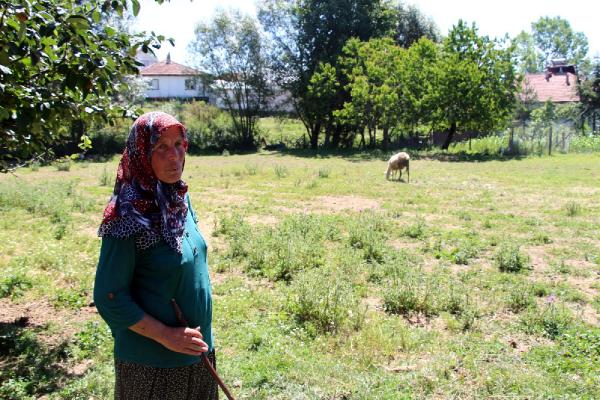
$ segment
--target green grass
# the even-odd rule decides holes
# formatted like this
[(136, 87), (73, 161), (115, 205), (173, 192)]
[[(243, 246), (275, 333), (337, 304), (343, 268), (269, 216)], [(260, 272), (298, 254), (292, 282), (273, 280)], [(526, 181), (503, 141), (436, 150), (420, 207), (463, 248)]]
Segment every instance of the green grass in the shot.
[[(493, 161), (463, 162), (421, 158), (413, 160), (411, 184), (385, 181), (383, 153), (291, 154), (264, 152), (250, 155), (188, 156), (184, 175), (207, 242), (213, 287), (216, 342), (220, 373), (239, 399), (600, 398), (600, 359), (598, 337), (600, 314), (599, 256), (600, 192), (598, 185), (600, 156), (596, 153)], [(112, 398), (112, 340), (108, 329), (90, 306), (94, 272), (100, 244), (96, 231), (105, 202), (109, 199), (118, 159), (103, 163), (71, 163), (69, 171), (58, 171), (55, 166), (38, 166), (0, 177), (0, 302), (5, 320), (0, 321), (0, 398)], [(285, 141), (286, 131), (297, 136), (300, 126), (272, 119), (262, 120), (272, 142)], [(472, 144), (494, 146), (495, 142)]]

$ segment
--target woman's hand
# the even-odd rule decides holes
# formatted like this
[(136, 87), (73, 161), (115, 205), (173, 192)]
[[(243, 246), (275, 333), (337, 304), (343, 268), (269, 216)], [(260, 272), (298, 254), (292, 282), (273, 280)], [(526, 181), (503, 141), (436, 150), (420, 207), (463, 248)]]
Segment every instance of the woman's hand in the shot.
[(180, 353), (199, 356), (204, 352), (208, 351), (208, 346), (204, 341), (199, 327), (195, 329), (191, 328), (177, 327), (172, 327), (165, 325), (146, 313), (143, 318), (135, 324), (128, 328), (133, 331), (156, 341), (172, 351)]
[(192, 355), (200, 355), (204, 352), (208, 351), (208, 345), (202, 340), (203, 338), (199, 328), (193, 329), (194, 328), (172, 327), (165, 326), (163, 333), (157, 341), (170, 350), (175, 352)]

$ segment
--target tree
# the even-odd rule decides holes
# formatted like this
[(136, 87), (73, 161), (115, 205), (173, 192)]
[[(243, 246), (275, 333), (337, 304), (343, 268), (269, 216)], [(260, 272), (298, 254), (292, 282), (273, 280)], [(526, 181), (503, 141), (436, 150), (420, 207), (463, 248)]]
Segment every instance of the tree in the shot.
[(584, 33), (573, 31), (568, 21), (559, 17), (543, 17), (531, 24), (531, 33), (523, 31), (512, 40), (516, 50), (515, 54), (520, 72), (525, 73), (543, 72), (552, 59), (561, 59), (570, 64), (576, 65), (579, 69), (586, 68), (586, 57), (588, 50), (588, 41)]
[(311, 138), (311, 147), (316, 147), (321, 129), (334, 129), (333, 134), (332, 145), (337, 144), (344, 128), (342, 125), (332, 126), (333, 112), (341, 107), (349, 96), (345, 88), (345, 82), (339, 82), (337, 95), (327, 103), (330, 108), (316, 112), (311, 102), (313, 97), (309, 90), (309, 85), (314, 91), (315, 83), (312, 77), (322, 64), (328, 64), (337, 71), (336, 64), (343, 47), (348, 40), (354, 37), (363, 41), (392, 34), (394, 25), (393, 13), (389, 12), (391, 5), (380, 0), (263, 0), (259, 5), (259, 19), (273, 43), (272, 58), (272, 67), (275, 79), (281, 86), (290, 91), (295, 101), (296, 109)]
[(485, 36), (478, 36), (475, 24), (469, 27), (460, 19), (458, 24), (453, 26), (443, 45), (443, 54), (438, 65), (438, 82), (435, 86), (434, 102), (437, 107), (435, 117), (437, 124), (448, 128), (448, 134), (442, 148), (447, 149), (455, 133), (459, 131), (489, 132), (502, 127), (508, 123), (515, 106), (516, 94), (520, 86), (512, 61), (512, 47), (503, 48), (503, 43), (498, 43)]
[(516, 64), (518, 65), (518, 69), (521, 74), (540, 72), (544, 70), (545, 66), (542, 56), (536, 46), (533, 36), (529, 32), (522, 31), (513, 39), (512, 43), (515, 48), (515, 52)]
[(587, 79), (581, 81), (578, 86), (578, 92), (580, 96), (582, 109), (582, 115), (589, 118), (590, 122), (591, 122), (592, 132), (596, 133), (598, 128), (597, 121), (600, 111), (600, 60), (597, 60), (593, 68), (593, 71)]
[(568, 21), (559, 17), (543, 17), (532, 24), (533, 37), (537, 46), (541, 53), (543, 62), (546, 64), (553, 59), (565, 59), (568, 63), (578, 65), (583, 61), (587, 54), (588, 50), (588, 42), (586, 36), (581, 32), (574, 32)]
[(434, 21), (424, 15), (416, 6), (412, 5), (407, 6), (400, 2), (394, 9), (396, 24), (394, 34), (394, 39), (397, 44), (404, 48), (409, 48), (413, 43), (417, 42), (420, 38), (425, 37), (435, 42), (440, 41), (440, 33)]
[(238, 134), (238, 145), (245, 149), (255, 148), (255, 137), (257, 120), (260, 113), (266, 106), (266, 100), (270, 92), (267, 80), (267, 70), (265, 50), (259, 28), (255, 20), (249, 16), (244, 16), (238, 11), (225, 12), (220, 10), (210, 23), (199, 23), (195, 30), (196, 37), (190, 45), (190, 49), (197, 58), (198, 64), (212, 76), (209, 82), (229, 111), (235, 129)]
[(130, 7), (135, 15), (139, 10), (139, 1), (116, 0), (112, 2), (97, 0), (78, 1), (72, 0), (40, 0), (33, 2), (25, 0), (0, 0), (0, 171), (5, 172), (13, 165), (33, 156), (48, 152), (50, 147), (64, 142), (69, 139), (74, 123), (78, 125), (95, 120), (108, 120), (116, 116), (132, 116), (135, 111), (114, 105), (113, 98), (121, 88), (119, 77), (138, 73), (135, 58), (136, 50), (151, 51), (151, 46), (160, 47), (161, 36), (131, 36), (109, 25), (100, 24), (107, 15), (114, 13), (121, 15)]
[(370, 146), (376, 146), (376, 131), (378, 127), (383, 130), (383, 148), (387, 149), (389, 142), (389, 131), (397, 125), (399, 115), (403, 110), (399, 110), (398, 89), (403, 84), (399, 82), (400, 64), (405, 50), (395, 45), (392, 39), (372, 39), (367, 42), (361, 42), (357, 39), (351, 39), (347, 43), (338, 63), (348, 83), (346, 87), (350, 94), (350, 100), (346, 101), (341, 109), (334, 112), (336, 118), (353, 127), (356, 133), (362, 134), (361, 145), (365, 146), (364, 131), (368, 131)]

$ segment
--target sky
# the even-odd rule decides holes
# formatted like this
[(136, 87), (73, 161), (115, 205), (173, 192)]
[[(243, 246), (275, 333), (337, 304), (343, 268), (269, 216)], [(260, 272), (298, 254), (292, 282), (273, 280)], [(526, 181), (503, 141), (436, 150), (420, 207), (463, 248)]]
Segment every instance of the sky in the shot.
[[(432, 18), (444, 36), (460, 18), (470, 23), (475, 22), (480, 34), (499, 38), (507, 34), (512, 38), (523, 30), (531, 32), (531, 23), (545, 16), (553, 17), (558, 16), (569, 21), (574, 31), (584, 33), (589, 41), (589, 57), (600, 57), (600, 0), (506, 0), (502, 1), (474, 0), (407, 0), (404, 4), (414, 4), (426, 15)], [(194, 38), (194, 27), (199, 21), (209, 22), (217, 8), (227, 9), (233, 8), (252, 15), (256, 14), (255, 4), (254, 0), (171, 0), (160, 5), (153, 0), (141, 0), (141, 10), (134, 23), (134, 30), (152, 31), (175, 39), (175, 48), (167, 42), (156, 52), (159, 60), (164, 60), (170, 52), (172, 61), (193, 66), (193, 62), (187, 52), (187, 44)]]

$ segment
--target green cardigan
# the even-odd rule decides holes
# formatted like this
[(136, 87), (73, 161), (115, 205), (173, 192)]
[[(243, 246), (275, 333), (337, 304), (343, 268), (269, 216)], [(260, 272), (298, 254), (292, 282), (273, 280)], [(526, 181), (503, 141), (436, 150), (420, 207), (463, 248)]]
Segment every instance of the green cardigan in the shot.
[(100, 314), (110, 327), (115, 340), (114, 355), (116, 360), (132, 362), (155, 367), (173, 367), (189, 365), (200, 361), (200, 357), (187, 355), (171, 351), (155, 341), (138, 334), (127, 328), (142, 320), (145, 312), (169, 326), (179, 326), (170, 299), (175, 298), (191, 327), (200, 326), (205, 341), (209, 347), (209, 351), (213, 351), (211, 286), (208, 270), (206, 244), (195, 222), (195, 215), (190, 204), (186, 221), (181, 255), (170, 247), (163, 241), (147, 250), (136, 250), (135, 238), (121, 239), (103, 237), (94, 290), (94, 302)]

